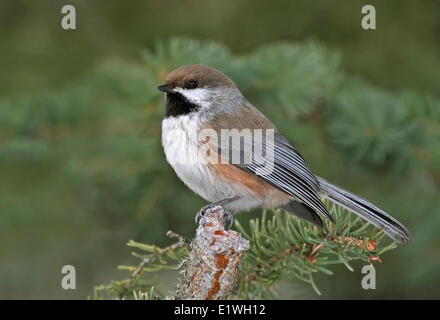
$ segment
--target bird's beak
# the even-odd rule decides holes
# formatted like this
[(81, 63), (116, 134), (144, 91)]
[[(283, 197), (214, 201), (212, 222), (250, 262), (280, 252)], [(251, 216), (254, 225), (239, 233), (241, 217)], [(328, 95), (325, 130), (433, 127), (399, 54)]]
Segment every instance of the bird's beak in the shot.
[(158, 90), (163, 91), (161, 92), (170, 93), (174, 91), (166, 84), (158, 86)]

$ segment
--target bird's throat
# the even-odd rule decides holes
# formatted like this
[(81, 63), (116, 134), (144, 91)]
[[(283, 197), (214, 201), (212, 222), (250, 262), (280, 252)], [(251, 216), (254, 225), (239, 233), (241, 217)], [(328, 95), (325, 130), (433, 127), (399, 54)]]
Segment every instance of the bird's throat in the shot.
[(175, 92), (171, 92), (166, 94), (166, 107), (165, 118), (172, 117), (176, 117), (181, 115), (185, 115), (197, 111), (199, 108), (199, 106), (187, 100), (181, 93)]

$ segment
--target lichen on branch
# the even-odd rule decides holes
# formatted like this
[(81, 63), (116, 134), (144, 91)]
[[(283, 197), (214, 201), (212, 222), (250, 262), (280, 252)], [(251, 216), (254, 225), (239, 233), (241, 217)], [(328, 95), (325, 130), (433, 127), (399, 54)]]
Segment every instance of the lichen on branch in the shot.
[(223, 216), (224, 212), (221, 206), (208, 209), (200, 221), (195, 237), (191, 244), (191, 252), (184, 265), (184, 270), (177, 288), (176, 299), (193, 299), (202, 300), (225, 299), (231, 294), (236, 283), (243, 255), (249, 247), (249, 242), (242, 237), (237, 231), (231, 230), (225, 230), (223, 222)]

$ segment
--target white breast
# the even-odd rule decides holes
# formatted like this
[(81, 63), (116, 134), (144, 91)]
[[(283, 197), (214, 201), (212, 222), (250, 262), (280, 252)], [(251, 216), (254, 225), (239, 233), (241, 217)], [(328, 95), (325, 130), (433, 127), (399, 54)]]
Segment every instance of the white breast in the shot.
[(237, 201), (225, 207), (230, 210), (247, 210), (261, 205), (262, 201), (256, 197), (249, 191), (213, 175), (209, 165), (204, 164), (200, 159), (198, 148), (199, 117), (192, 114), (175, 117), (169, 117), (164, 119), (162, 123), (162, 143), (167, 160), (173, 168), (178, 176), (189, 188), (209, 202), (216, 202), (232, 196), (239, 195), (243, 197), (241, 200)]
[(199, 161), (197, 142), (198, 129), (199, 125), (196, 117), (189, 115), (184, 115), (176, 117), (170, 117), (163, 120), (162, 125), (162, 143), (167, 160), (173, 168), (178, 176), (188, 187), (208, 201), (215, 201), (216, 195), (212, 187), (213, 183), (211, 173), (208, 167)]

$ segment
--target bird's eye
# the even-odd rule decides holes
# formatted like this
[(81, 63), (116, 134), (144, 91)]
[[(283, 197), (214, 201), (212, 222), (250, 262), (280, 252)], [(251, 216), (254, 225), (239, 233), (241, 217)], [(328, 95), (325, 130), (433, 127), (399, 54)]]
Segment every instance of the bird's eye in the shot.
[(197, 82), (194, 80), (192, 80), (188, 82), (186, 86), (188, 90), (189, 89), (193, 89), (197, 87)]

